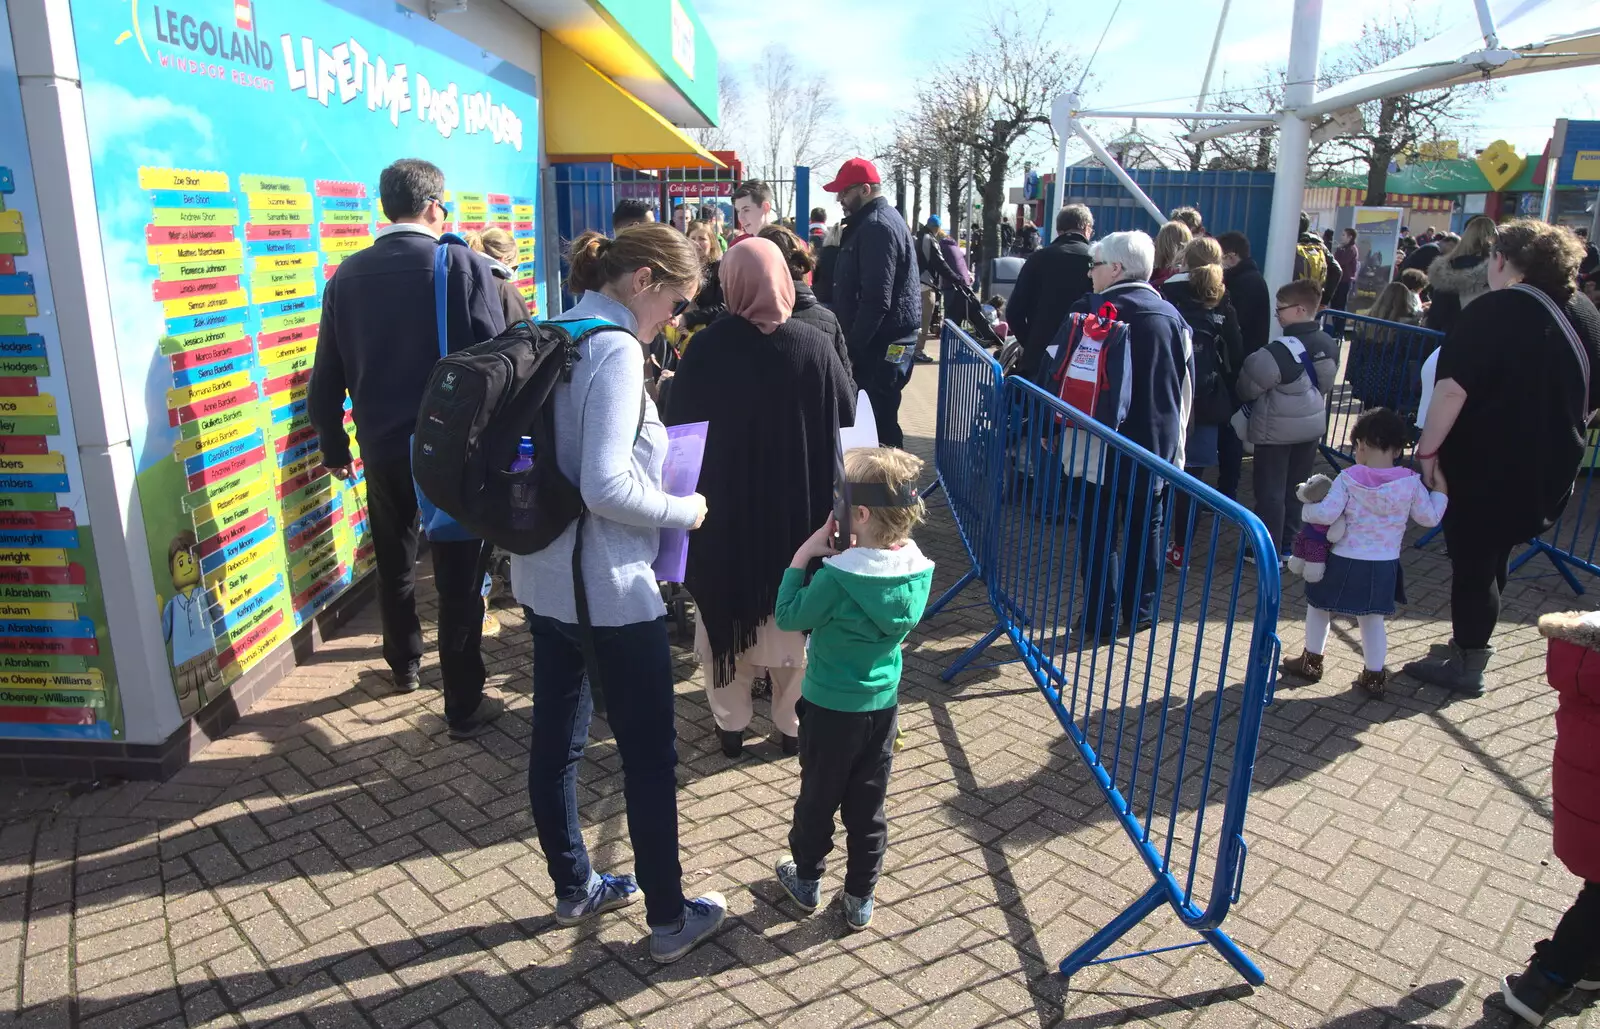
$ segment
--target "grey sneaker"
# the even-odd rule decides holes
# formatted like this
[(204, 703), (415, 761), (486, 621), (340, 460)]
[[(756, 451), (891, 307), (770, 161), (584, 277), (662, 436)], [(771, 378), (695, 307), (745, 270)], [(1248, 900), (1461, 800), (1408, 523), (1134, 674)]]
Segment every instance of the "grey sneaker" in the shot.
[(639, 889), (632, 875), (616, 876), (591, 872), (589, 888), (586, 896), (573, 900), (559, 900), (556, 907), (555, 919), (561, 926), (574, 926), (602, 913), (630, 905), (637, 897)]
[(796, 863), (791, 857), (786, 857), (775, 866), (775, 874), (779, 883), (794, 903), (806, 914), (812, 914), (820, 904), (820, 880), (807, 880), (799, 878)]
[(397, 693), (407, 694), (416, 692), (421, 687), (419, 666), (413, 665), (401, 672), (390, 672)]
[(472, 739), (483, 734), (489, 730), (493, 723), (504, 711), (504, 702), (496, 697), (484, 696), (475, 711), (460, 723), (449, 725), (448, 734), (451, 739), (460, 740)]
[(850, 931), (859, 932), (869, 927), (873, 919), (874, 901), (870, 895), (865, 898), (857, 898), (845, 892), (841, 896), (845, 920)]
[(666, 964), (679, 960), (698, 944), (711, 936), (720, 926), (726, 916), (726, 901), (720, 893), (712, 892), (697, 899), (686, 901), (682, 918), (675, 926), (660, 926), (652, 928), (649, 947), (651, 956), (657, 963)]

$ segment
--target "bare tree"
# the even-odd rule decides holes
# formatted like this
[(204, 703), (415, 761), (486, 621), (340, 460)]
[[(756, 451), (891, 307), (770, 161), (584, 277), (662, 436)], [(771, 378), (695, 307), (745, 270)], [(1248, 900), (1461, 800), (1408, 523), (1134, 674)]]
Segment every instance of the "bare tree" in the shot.
[(719, 106), (717, 125), (705, 128), (692, 128), (684, 131), (705, 150), (737, 150), (743, 135), (743, 126), (745, 110), (743, 85), (735, 72), (725, 65), (719, 68), (718, 84)]
[[(1180, 123), (1173, 139), (1165, 143), (1153, 143), (1155, 149), (1180, 167), (1191, 170), (1274, 171), (1277, 163), (1279, 129), (1275, 123), (1266, 123), (1249, 131), (1227, 135), (1202, 143), (1191, 143), (1183, 137), (1203, 123)], [(1287, 80), (1286, 67), (1262, 67), (1252, 82), (1230, 88), (1225, 71), (1219, 88), (1207, 99), (1206, 108), (1234, 113), (1269, 114), (1283, 110)], [(1324, 177), (1349, 158), (1333, 140), (1312, 143), (1310, 155), (1310, 179), (1315, 180)]]
[(970, 169), (982, 203), (982, 254), (988, 260), (999, 254), (999, 229), (1012, 152), (1040, 132), (1048, 131), (1051, 102), (1073, 84), (1082, 65), (1076, 54), (1055, 44), (1050, 10), (1031, 17), (1013, 5), (992, 9), (969, 51), (922, 88), (923, 108), (945, 106), (955, 115), (934, 131), (949, 131), (954, 153), (948, 155), (947, 169), (959, 172), (945, 181), (954, 201), (959, 197), (961, 150), (970, 151)]
[(792, 196), (792, 186), (787, 183), (796, 165), (812, 166), (829, 160), (837, 155), (831, 144), (830, 124), (837, 110), (837, 102), (826, 78), (821, 72), (807, 73), (799, 68), (791, 51), (781, 44), (769, 44), (763, 51), (756, 75), (756, 85), (761, 97), (762, 127), (757, 173), (773, 185), (775, 208), (786, 211)]
[[(1381, 206), (1386, 198), (1389, 168), (1396, 156), (1414, 152), (1422, 146), (1457, 134), (1475, 105), (1490, 96), (1493, 88), (1487, 80), (1479, 84), (1408, 93), (1361, 104), (1362, 129), (1339, 140), (1340, 149), (1348, 159), (1365, 166), (1367, 178), (1366, 206)], [(1357, 41), (1324, 67), (1328, 83), (1343, 81), (1370, 70), (1413, 49), (1436, 34), (1436, 29), (1420, 26), (1409, 7), (1369, 21)]]

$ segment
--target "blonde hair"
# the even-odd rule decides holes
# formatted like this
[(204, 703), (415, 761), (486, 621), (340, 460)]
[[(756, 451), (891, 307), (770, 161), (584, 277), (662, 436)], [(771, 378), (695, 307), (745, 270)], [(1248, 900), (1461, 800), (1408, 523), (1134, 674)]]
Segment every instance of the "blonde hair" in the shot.
[(700, 254), (684, 234), (665, 223), (649, 222), (622, 229), (613, 240), (595, 231), (584, 232), (569, 247), (569, 287), (575, 291), (598, 290), (643, 268), (650, 268), (654, 284), (698, 290), (701, 282), (703, 265)]
[(686, 238), (693, 240), (703, 236), (710, 239), (711, 262), (720, 260), (725, 251), (724, 243), (713, 222), (704, 219), (691, 222), (685, 231)]
[(1378, 296), (1372, 308), (1367, 312), (1367, 316), (1378, 320), (1403, 323), (1414, 320), (1411, 314), (1411, 291), (1401, 282), (1391, 282), (1385, 286)]
[(1189, 280), (1196, 297), (1204, 307), (1210, 309), (1220, 304), (1225, 292), (1221, 263), (1222, 257), (1221, 247), (1214, 239), (1203, 237), (1192, 240), (1185, 248), (1183, 254), (1184, 264), (1189, 273)]
[(464, 230), (458, 233), (471, 250), (480, 253), (485, 253), (482, 233), (476, 230)]
[(502, 264), (514, 268), (517, 263), (518, 250), (516, 241), (509, 231), (499, 227), (490, 227), (477, 234), (481, 243), (476, 248)]
[[(880, 483), (896, 491), (916, 484), (924, 463), (921, 459), (903, 450), (887, 447), (854, 448), (844, 453), (845, 477), (851, 482)], [(912, 532), (925, 518), (925, 506), (920, 499), (911, 507), (868, 507), (874, 523), (880, 526), (879, 543), (885, 547), (895, 546), (909, 539)]]
[(1182, 222), (1170, 221), (1163, 225), (1155, 240), (1155, 252), (1154, 269), (1159, 270), (1177, 266), (1180, 256), (1192, 238), (1190, 231)]
[(1480, 214), (1469, 220), (1464, 228), (1460, 241), (1451, 256), (1488, 256), (1492, 250), (1498, 234), (1498, 226), (1492, 218)]

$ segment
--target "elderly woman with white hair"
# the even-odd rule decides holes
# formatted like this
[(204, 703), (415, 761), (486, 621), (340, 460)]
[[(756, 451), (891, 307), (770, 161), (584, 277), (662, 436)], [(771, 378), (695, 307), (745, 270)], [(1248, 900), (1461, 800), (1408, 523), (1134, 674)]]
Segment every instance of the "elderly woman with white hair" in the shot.
[[(1126, 358), (1101, 348), (1095, 354), (1091, 389), (1096, 394), (1084, 408), (1128, 439), (1180, 469), (1184, 464), (1186, 431), (1192, 402), (1194, 368), (1190, 333), (1184, 318), (1149, 282), (1155, 259), (1155, 244), (1145, 232), (1135, 231), (1109, 234), (1093, 245), (1090, 271), (1093, 292), (1077, 301), (1075, 311), (1098, 312), (1109, 303), (1115, 310), (1115, 319), (1130, 325)], [(1114, 470), (1108, 455), (1105, 467), (1095, 460), (1068, 470), (1087, 479), (1084, 515), (1080, 519), (1085, 587), (1084, 638), (1105, 640), (1138, 632), (1153, 623), (1156, 605), (1156, 563), (1162, 558), (1161, 482), (1129, 462)], [(1061, 362), (1063, 369), (1087, 370), (1090, 358), (1079, 344), (1077, 358)], [(1125, 526), (1126, 539), (1117, 539)]]

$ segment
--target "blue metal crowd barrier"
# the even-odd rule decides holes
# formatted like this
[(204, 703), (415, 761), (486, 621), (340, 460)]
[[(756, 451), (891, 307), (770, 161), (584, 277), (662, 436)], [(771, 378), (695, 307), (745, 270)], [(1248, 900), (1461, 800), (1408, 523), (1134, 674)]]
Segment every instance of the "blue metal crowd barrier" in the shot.
[(1421, 372), (1423, 363), (1444, 339), (1442, 333), (1415, 325), (1392, 322), (1332, 309), (1322, 312), (1323, 326), (1337, 338), (1342, 338), (1339, 378), (1331, 390), (1324, 390), (1329, 400), (1328, 428), (1320, 446), (1323, 456), (1337, 468), (1355, 463), (1348, 434), (1363, 411), (1379, 407), (1391, 408), (1412, 425), (1416, 420), (1421, 398)]
[[(1247, 850), (1243, 830), (1264, 705), (1270, 702), (1279, 649), (1276, 627), (1281, 591), (1275, 549), (1262, 523), (1240, 505), (1020, 378), (999, 381), (999, 367), (970, 337), (947, 325), (943, 340), (935, 465), (974, 568), (937, 602), (942, 605), (976, 577), (985, 586), (999, 625), (944, 673), (947, 680), (1003, 634), (1009, 638), (1152, 875), (1152, 885), (1135, 902), (1060, 963), (1062, 975), (1094, 964), (1210, 943), (1251, 985), (1263, 982), (1262, 972), (1219, 927), (1240, 893)], [(1104, 959), (1102, 953), (1165, 903), (1202, 939)], [(1168, 547), (1182, 544), (1183, 560), (1168, 564)]]
[[(1263, 982), (1262, 972), (1218, 926), (1239, 896), (1247, 851), (1243, 829), (1263, 709), (1270, 702), (1279, 648), (1276, 627), (1281, 592), (1275, 548), (1261, 521), (1232, 500), (1019, 378), (1004, 383), (1005, 423), (1029, 438), (997, 442), (997, 447), (1043, 453), (1032, 474), (1009, 489), (994, 522), (990, 598), (1007, 634), (1153, 876), (1152, 887), (1060, 964), (1065, 976), (1091, 964), (1209, 943), (1252, 985)], [(1165, 902), (1202, 940), (1104, 959), (1100, 954)], [(1182, 563), (1168, 563), (1168, 547), (1175, 542), (1183, 546)]]
[[(959, 534), (971, 562), (970, 569), (926, 609), (926, 617), (939, 613), (973, 581), (986, 582), (985, 571), (995, 506), (994, 495), (999, 479), (991, 470), (1003, 375), (998, 361), (970, 335), (948, 320), (941, 331), (935, 454), (936, 486), (944, 490)], [(998, 639), (1001, 630), (997, 628), (969, 654), (978, 653)], [(963, 656), (945, 674), (946, 681), (967, 664), (971, 656)]]
[(1600, 478), (1600, 431), (1590, 431), (1589, 444), (1575, 482), (1573, 494), (1561, 516), (1550, 529), (1530, 542), (1528, 549), (1516, 557), (1510, 565), (1510, 571), (1516, 572), (1539, 554), (1545, 555), (1575, 594), (1581, 595), (1587, 592), (1573, 571), (1580, 570), (1600, 576), (1600, 497), (1595, 496)]

